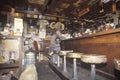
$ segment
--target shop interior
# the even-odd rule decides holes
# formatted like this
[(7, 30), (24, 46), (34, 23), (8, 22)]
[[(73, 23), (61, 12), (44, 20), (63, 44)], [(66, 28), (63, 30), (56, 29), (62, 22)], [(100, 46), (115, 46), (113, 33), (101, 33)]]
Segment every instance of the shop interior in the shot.
[(120, 0), (0, 0), (0, 80), (28, 80), (26, 79), (33, 80), (120, 80), (120, 22)]

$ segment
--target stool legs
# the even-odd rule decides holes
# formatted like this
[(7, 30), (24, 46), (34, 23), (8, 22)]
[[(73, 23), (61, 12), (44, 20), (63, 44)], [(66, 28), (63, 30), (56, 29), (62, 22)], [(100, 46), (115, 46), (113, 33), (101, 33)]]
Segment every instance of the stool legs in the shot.
[(95, 80), (96, 71), (95, 70), (95, 64), (91, 64), (91, 79), (94, 80)]
[(77, 69), (76, 59), (74, 57), (73, 62), (73, 80), (78, 80)]
[(63, 64), (63, 71), (66, 72), (67, 72), (66, 63), (66, 56), (63, 56), (64, 63)]
[(40, 53), (39, 51), (38, 58), (39, 63), (41, 59)]
[(60, 57), (58, 55), (57, 63), (57, 67), (60, 67)]
[(54, 55), (52, 55), (52, 61), (54, 64), (55, 60)]

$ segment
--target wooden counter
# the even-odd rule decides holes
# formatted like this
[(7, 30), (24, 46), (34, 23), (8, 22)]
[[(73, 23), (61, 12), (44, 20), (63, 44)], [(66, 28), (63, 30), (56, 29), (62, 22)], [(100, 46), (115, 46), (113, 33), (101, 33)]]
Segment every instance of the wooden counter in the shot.
[[(1, 74), (8, 73), (11, 71), (19, 71), (18, 70), (19, 68), (19, 64), (17, 63), (12, 64), (8, 64), (4, 63), (6, 64), (0, 64), (0, 72)], [(16, 75), (19, 75), (19, 73), (17, 72), (18, 74)]]
[(19, 64), (17, 63), (13, 63), (15, 64), (0, 64), (0, 69), (4, 69), (11, 68), (18, 68), (19, 66)]
[(115, 58), (120, 59), (120, 29), (113, 29), (115, 30), (104, 31), (106, 32), (101, 32), (91, 35), (83, 37), (76, 38), (72, 39), (63, 40), (61, 43), (62, 49), (65, 50), (74, 50), (76, 52), (80, 52), (86, 54), (103, 54), (107, 56), (107, 65), (103, 67), (98, 69), (97, 71), (105, 75), (112, 77), (114, 77), (114, 60)]

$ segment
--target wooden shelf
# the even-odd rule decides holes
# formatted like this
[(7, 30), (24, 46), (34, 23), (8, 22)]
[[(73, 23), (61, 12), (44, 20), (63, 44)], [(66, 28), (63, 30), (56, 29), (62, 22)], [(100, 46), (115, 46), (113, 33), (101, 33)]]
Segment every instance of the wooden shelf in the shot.
[(84, 36), (75, 38), (67, 39), (65, 40), (72, 40), (77, 39), (88, 38), (100, 36), (111, 34), (120, 33), (120, 28), (118, 29), (114, 29), (106, 31), (99, 32), (94, 34)]
[(4, 63), (6, 64), (0, 64), (0, 69), (4, 69), (13, 68), (19, 68), (19, 64), (17, 63), (8, 64)]

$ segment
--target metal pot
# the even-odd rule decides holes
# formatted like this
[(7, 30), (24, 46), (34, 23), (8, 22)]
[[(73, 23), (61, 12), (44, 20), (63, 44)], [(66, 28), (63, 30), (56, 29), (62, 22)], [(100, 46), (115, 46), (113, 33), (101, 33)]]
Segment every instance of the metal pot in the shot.
[(120, 71), (120, 59), (114, 59), (114, 63), (115, 69)]

